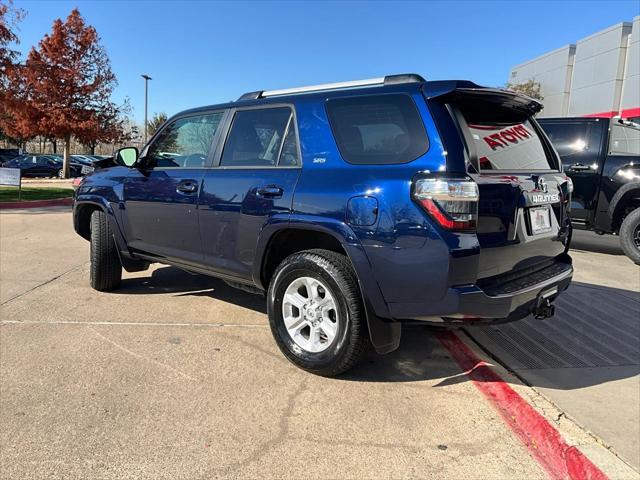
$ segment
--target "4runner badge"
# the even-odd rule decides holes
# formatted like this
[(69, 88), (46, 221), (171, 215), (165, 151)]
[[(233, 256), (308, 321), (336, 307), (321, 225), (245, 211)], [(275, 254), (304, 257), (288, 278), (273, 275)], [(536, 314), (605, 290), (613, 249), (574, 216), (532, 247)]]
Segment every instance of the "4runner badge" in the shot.
[(555, 203), (559, 202), (560, 198), (559, 199), (559, 194), (555, 193), (551, 194), (547, 193), (541, 194), (532, 194), (531, 197), (533, 203), (542, 204), (551, 203)]

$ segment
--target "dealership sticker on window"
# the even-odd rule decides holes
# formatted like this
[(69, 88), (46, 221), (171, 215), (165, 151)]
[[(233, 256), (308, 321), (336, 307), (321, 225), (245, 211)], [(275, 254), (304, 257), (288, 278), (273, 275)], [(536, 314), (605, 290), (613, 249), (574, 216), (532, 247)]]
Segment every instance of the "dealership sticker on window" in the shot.
[(530, 123), (526, 122), (510, 125), (469, 125), (470, 132), (474, 141), (481, 170), (531, 170), (550, 169), (545, 153), (539, 138)]

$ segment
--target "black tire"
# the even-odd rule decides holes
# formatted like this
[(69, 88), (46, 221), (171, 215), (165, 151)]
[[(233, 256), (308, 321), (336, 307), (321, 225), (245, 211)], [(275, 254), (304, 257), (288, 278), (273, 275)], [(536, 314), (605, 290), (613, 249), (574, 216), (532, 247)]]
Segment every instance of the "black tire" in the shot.
[(632, 260), (636, 264), (640, 265), (640, 208), (637, 208), (630, 212), (623, 220), (619, 233), (621, 246), (626, 256)]
[(91, 215), (90, 270), (90, 284), (95, 290), (102, 291), (109, 291), (115, 289), (120, 285), (122, 276), (122, 266), (116, 249), (116, 245), (107, 219), (105, 213), (99, 210), (95, 210)]
[(64, 169), (59, 169), (56, 173), (56, 177), (60, 179), (63, 179), (64, 177)]
[[(270, 326), (275, 340), (282, 353), (294, 364), (300, 368), (315, 374), (328, 377), (335, 376), (348, 370), (357, 364), (364, 356), (369, 349), (370, 343), (366, 319), (356, 275), (348, 259), (343, 255), (327, 250), (315, 249), (292, 254), (281, 263), (274, 274), (269, 286), (267, 303)], [(312, 277), (328, 287), (332, 296), (335, 300), (337, 313), (340, 319), (334, 340), (326, 350), (316, 353), (307, 351), (296, 344), (286, 328), (283, 317), (283, 300), (286, 289), (294, 280), (303, 277)]]

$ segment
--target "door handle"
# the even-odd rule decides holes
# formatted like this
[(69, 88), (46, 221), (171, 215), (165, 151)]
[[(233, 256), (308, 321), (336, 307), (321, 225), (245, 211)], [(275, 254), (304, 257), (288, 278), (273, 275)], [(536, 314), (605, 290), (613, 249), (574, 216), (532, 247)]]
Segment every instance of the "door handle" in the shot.
[(198, 189), (198, 182), (194, 180), (183, 180), (178, 183), (178, 184), (176, 188), (177, 191), (183, 193), (188, 194), (195, 193)]
[(574, 163), (576, 164), (572, 164), (569, 168), (569, 170), (576, 171), (584, 171), (591, 170), (591, 168), (590, 166), (579, 163)]
[(269, 185), (258, 188), (257, 194), (261, 196), (275, 198), (273, 197), (278, 197), (282, 196), (283, 192), (283, 188), (278, 186), (273, 185)]

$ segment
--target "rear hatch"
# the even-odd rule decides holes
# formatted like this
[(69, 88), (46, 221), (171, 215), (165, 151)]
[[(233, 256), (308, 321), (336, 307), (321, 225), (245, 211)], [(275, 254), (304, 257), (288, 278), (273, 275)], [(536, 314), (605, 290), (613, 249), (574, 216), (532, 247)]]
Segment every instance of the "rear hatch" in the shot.
[[(542, 106), (531, 98), (499, 90), (476, 88), (455, 88), (442, 98), (465, 145), (464, 165), (458, 165), (478, 184), (479, 192), (477, 235), (481, 247), (478, 274), (479, 279), (501, 275), (510, 272), (548, 266), (557, 257), (565, 252), (565, 244), (568, 239), (568, 186), (566, 176), (562, 173), (556, 153), (533, 117)], [(456, 166), (447, 164), (447, 171)]]

